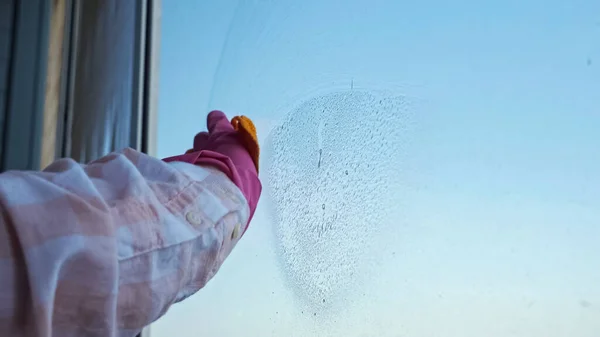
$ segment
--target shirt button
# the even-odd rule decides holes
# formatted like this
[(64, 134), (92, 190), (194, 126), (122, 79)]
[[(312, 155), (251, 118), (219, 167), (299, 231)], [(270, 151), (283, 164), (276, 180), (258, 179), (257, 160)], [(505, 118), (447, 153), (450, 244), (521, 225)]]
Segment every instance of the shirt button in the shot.
[(240, 229), (240, 224), (236, 224), (232, 232), (231, 239), (234, 240), (238, 238)]
[(200, 225), (202, 222), (202, 220), (199, 215), (195, 212), (188, 212), (186, 215), (186, 220), (193, 225)]

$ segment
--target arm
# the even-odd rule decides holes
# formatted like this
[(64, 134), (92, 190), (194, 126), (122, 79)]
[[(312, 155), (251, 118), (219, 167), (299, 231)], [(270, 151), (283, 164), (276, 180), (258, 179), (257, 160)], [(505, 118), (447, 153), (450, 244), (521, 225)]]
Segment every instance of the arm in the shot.
[(184, 162), (167, 163), (127, 148), (84, 166), (67, 159), (59, 160), (42, 172), (8, 172), (0, 175), (0, 319), (0, 336), (132, 336), (165, 313), (171, 304), (186, 298), (204, 286), (216, 272), (229, 254), (246, 228), (250, 214), (248, 203), (241, 190), (222, 172), (212, 168), (195, 166)]

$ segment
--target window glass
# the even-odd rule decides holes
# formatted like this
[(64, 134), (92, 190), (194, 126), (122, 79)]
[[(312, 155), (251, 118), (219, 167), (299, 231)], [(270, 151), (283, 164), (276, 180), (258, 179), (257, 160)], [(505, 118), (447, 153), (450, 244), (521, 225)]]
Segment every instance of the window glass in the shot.
[(256, 120), (262, 147), (261, 170), (264, 193), (249, 231), (211, 282), (194, 296), (175, 306), (151, 327), (151, 336), (462, 336), (595, 336), (600, 330), (600, 170), (599, 149), (600, 93), (600, 3), (593, 1), (420, 1), (227, 1), (214, 3), (195, 1), (163, 1), (158, 149), (159, 156), (178, 155), (190, 147), (194, 133), (203, 130), (207, 111), (219, 108), (230, 115), (245, 114)]

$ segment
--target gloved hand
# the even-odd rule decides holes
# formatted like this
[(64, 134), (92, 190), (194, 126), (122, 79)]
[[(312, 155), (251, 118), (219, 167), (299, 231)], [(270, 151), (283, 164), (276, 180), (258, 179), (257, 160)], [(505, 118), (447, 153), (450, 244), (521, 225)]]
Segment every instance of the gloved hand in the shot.
[(251, 120), (245, 116), (235, 116), (230, 123), (225, 114), (220, 111), (212, 111), (207, 118), (207, 124), (208, 132), (202, 132), (196, 135), (193, 148), (187, 152), (192, 152), (206, 150), (211, 150), (229, 156), (233, 161), (236, 166), (240, 166), (246, 169), (250, 169), (254, 166), (254, 171), (258, 172), (259, 150), (255, 127)]
[[(258, 175), (258, 146), (253, 123), (246, 117), (235, 117), (232, 124), (222, 111), (212, 111), (207, 118), (207, 124), (208, 132), (201, 132), (195, 136), (193, 149), (187, 151), (185, 155), (168, 158), (164, 161), (181, 161), (190, 162), (197, 165), (204, 165), (216, 167), (227, 175), (240, 189), (246, 198), (250, 208), (250, 221), (253, 216), (261, 193), (262, 187)], [(253, 153), (255, 158), (249, 154)]]

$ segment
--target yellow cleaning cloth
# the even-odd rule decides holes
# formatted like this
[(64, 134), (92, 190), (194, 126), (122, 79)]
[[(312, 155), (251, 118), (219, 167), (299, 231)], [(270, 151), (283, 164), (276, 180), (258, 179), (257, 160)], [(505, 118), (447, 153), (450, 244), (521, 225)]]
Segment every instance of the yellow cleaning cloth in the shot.
[(232, 119), (231, 123), (234, 128), (238, 133), (243, 144), (246, 148), (250, 155), (253, 161), (258, 173), (259, 167), (259, 162), (260, 150), (258, 142), (256, 128), (254, 124), (251, 119), (247, 117), (242, 115), (243, 116), (237, 116)]

